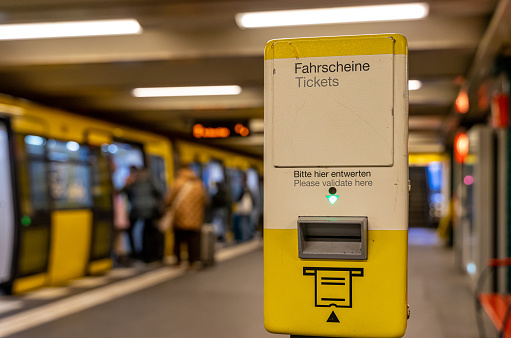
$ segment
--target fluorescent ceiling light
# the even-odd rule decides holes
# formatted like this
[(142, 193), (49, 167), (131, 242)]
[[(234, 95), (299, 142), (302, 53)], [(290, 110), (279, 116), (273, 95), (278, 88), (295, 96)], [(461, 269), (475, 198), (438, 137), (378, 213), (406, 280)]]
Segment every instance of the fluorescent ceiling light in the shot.
[(142, 28), (136, 19), (116, 19), (114, 20), (75, 21), (65, 22), (31, 23), (21, 24), (8, 24), (0, 25), (0, 40), (11, 40), (32, 39), (53, 38), (112, 35), (139, 34), (142, 32)]
[(429, 5), (426, 3), (409, 3), (407, 4), (400, 4), (328, 8), (324, 8), (303, 10), (291, 10), (241, 13), (236, 14), (235, 18), (237, 23), (240, 28), (253, 28), (308, 25), (361, 22), (380, 21), (409, 20), (425, 18), (429, 11)]
[(241, 93), (241, 87), (234, 85), (228, 85), (226, 86), (205, 86), (183, 87), (165, 87), (143, 88), (137, 88), (132, 90), (132, 95), (136, 97), (164, 97), (187, 96), (200, 96), (223, 95), (236, 95)]
[(417, 90), (421, 88), (422, 86), (422, 82), (419, 80), (409, 80), (408, 83), (408, 89), (411, 90)]

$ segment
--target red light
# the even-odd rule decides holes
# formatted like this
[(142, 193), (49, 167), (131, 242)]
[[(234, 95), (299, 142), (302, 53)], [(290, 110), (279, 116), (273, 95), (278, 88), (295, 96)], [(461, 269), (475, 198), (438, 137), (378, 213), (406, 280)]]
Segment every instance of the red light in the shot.
[(473, 177), (470, 175), (468, 175), (464, 177), (464, 183), (467, 185), (472, 185), (474, 181)]
[(509, 126), (510, 110), (509, 112), (510, 102), (509, 95), (505, 93), (500, 93), (493, 96), (491, 109), (492, 117), (492, 123), (494, 127), (499, 128), (506, 128)]
[(478, 107), (479, 111), (483, 111), (487, 109), (489, 105), (488, 92), (488, 86), (487, 82), (485, 82), (479, 86), (477, 93), (478, 97)]
[(464, 114), (468, 112), (469, 110), (469, 98), (467, 92), (462, 90), (463, 91), (460, 91), (457, 98), (455, 102), (455, 108), (458, 113)]
[(249, 135), (249, 129), (240, 123), (238, 123), (237, 125), (236, 123), (234, 130), (235, 132), (243, 137), (245, 137)]
[(465, 160), (468, 154), (469, 148), (469, 141), (468, 137), (466, 133), (460, 133), (455, 137), (454, 144), (454, 153), (456, 162), (460, 163), (464, 163)]
[(243, 137), (245, 137), (249, 135), (249, 129), (245, 127), (242, 127), (240, 130), (239, 134)]

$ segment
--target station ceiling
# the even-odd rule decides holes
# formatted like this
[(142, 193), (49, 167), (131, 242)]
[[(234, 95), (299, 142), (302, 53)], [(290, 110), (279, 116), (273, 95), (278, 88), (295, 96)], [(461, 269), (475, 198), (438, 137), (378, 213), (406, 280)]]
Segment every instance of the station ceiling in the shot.
[[(151, 0), (1, 0), (0, 5), (0, 24), (15, 23), (101, 19), (136, 18), (144, 30), (140, 35), (0, 41), (0, 93), (22, 98), (85, 115), (138, 127), (169, 135), (190, 137), (193, 123), (198, 120), (245, 120), (260, 121), (263, 117), (263, 49), (267, 40), (279, 38), (368, 34), (396, 32), (406, 35), (409, 45), (409, 78), (422, 81), (422, 89), (410, 92), (410, 151), (441, 151), (449, 131), (461, 121), (454, 111), (454, 101), (462, 87), (473, 92), (490, 70), (495, 55), (509, 52), (511, 41), (511, 0), (430, 0), (430, 15), (423, 20), (387, 22), (339, 24), (255, 29), (240, 29), (235, 22), (235, 14), (240, 12), (382, 4), (381, 0), (359, 0), (338, 1), (328, 0), (191, 0), (173, 1)], [(130, 90), (138, 87), (179, 86), (202, 86), (206, 85), (238, 85), (242, 87), (241, 95), (216, 97), (160, 98), (134, 98)], [(262, 133), (255, 128), (250, 137), (204, 141), (213, 144), (231, 148), (262, 157)], [(471, 112), (464, 118), (481, 119), (477, 112)]]

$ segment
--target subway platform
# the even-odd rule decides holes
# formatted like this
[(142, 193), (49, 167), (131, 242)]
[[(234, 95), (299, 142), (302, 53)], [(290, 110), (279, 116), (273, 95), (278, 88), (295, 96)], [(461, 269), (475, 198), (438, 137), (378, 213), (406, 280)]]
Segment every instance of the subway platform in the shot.
[[(266, 332), (263, 325), (263, 252), (261, 239), (220, 250), (217, 254), (217, 263), (214, 267), (198, 271), (159, 265), (144, 265), (115, 269), (105, 276), (79, 279), (64, 287), (48, 288), (17, 296), (0, 296), (0, 337), (181, 337), (185, 338), (200, 337), (241, 338), (280, 337)], [(409, 243), (409, 300), (411, 311), (406, 338), (478, 338), (473, 295), (466, 277), (455, 270), (453, 252), (440, 245), (433, 230), (411, 229)]]

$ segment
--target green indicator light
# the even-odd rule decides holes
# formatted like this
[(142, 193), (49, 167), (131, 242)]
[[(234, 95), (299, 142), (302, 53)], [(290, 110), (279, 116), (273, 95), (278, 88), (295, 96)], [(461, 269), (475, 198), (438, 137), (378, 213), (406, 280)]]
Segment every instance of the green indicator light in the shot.
[(339, 195), (326, 195), (326, 196), (328, 200), (331, 204), (331, 205), (335, 204), (339, 197)]
[(28, 216), (23, 216), (21, 219), (21, 224), (24, 226), (30, 226), (31, 224), (31, 218)]

